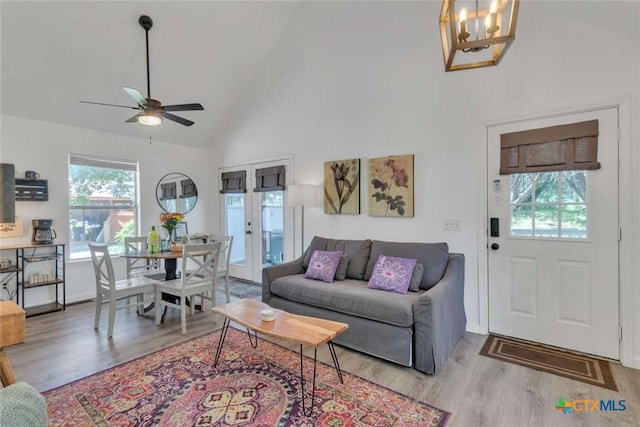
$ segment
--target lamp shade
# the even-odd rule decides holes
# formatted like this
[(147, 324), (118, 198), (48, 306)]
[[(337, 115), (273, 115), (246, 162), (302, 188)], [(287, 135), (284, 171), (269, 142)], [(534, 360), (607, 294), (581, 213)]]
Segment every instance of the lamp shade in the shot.
[(316, 199), (317, 186), (310, 184), (291, 184), (287, 186), (287, 206), (312, 206), (316, 205)]

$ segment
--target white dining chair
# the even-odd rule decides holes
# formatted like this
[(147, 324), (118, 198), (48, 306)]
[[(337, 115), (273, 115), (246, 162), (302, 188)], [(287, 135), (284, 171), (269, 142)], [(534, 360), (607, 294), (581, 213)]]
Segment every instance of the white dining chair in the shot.
[[(155, 323), (160, 326), (162, 318), (162, 307), (170, 307), (180, 310), (181, 318), (181, 333), (186, 335), (186, 313), (188, 308), (193, 315), (194, 304), (193, 297), (197, 296), (203, 299), (212, 300), (212, 305), (216, 305), (215, 283), (220, 259), (221, 242), (202, 244), (187, 244), (183, 245), (182, 268), (182, 276), (178, 279), (159, 282), (156, 286)], [(187, 307), (187, 299), (191, 296), (191, 304)], [(177, 301), (172, 301), (170, 296), (176, 297)]]
[[(136, 306), (139, 315), (143, 314), (144, 304), (155, 301), (155, 285), (161, 282), (144, 276), (138, 276), (120, 280), (115, 280), (112, 262), (107, 245), (88, 244), (90, 251), (95, 275), (96, 285), (96, 309), (94, 327), (97, 331), (99, 327), (102, 305), (108, 302), (109, 306), (108, 332), (107, 337), (112, 338), (116, 311), (128, 307)], [(129, 297), (136, 297), (135, 303), (129, 303)], [(145, 293), (151, 295), (145, 299)], [(124, 304), (117, 304), (118, 301), (124, 302)]]
[[(224, 277), (225, 286), (226, 302), (230, 303), (230, 290), (229, 267), (233, 239), (233, 235), (209, 235), (209, 242), (221, 242), (222, 244), (220, 252), (220, 261), (218, 269), (218, 277)], [(214, 293), (217, 289), (214, 286)]]
[[(126, 258), (126, 270), (127, 278), (130, 278), (140, 276), (145, 276), (153, 279), (160, 280), (164, 277), (165, 273), (161, 269), (159, 259)], [(148, 241), (147, 237), (126, 237), (124, 241), (125, 243), (125, 255), (134, 252), (148, 251)]]

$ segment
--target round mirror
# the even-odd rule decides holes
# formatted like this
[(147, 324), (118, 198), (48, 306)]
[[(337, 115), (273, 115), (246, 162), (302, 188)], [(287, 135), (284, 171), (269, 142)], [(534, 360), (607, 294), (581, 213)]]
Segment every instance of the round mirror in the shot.
[(178, 172), (174, 172), (168, 174), (161, 178), (156, 187), (156, 196), (158, 203), (164, 212), (187, 214), (195, 207), (198, 199), (197, 188), (194, 182), (186, 175)]

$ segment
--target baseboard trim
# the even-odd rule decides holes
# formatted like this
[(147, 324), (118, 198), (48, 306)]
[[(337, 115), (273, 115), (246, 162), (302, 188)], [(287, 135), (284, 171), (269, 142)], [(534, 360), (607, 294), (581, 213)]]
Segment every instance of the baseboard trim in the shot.
[(486, 335), (488, 332), (484, 330), (483, 329), (478, 323), (467, 323), (466, 327), (466, 331), (468, 332)]

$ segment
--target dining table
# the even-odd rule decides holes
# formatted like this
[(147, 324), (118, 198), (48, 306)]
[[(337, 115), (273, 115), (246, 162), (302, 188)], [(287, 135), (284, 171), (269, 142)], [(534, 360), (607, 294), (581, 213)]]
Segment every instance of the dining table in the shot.
[[(148, 250), (136, 251), (131, 251), (120, 255), (125, 258), (131, 258), (153, 260), (164, 260), (164, 265), (165, 275), (164, 280), (174, 280), (178, 278), (177, 267), (177, 260), (183, 257), (183, 250), (182, 246), (177, 246), (173, 248), (157, 252), (149, 252)], [(156, 304), (153, 303), (143, 309), (145, 313), (153, 309)], [(163, 293), (162, 298), (169, 298), (173, 300), (177, 299)], [(211, 252), (207, 251), (203, 251), (201, 255), (205, 256)], [(163, 322), (166, 314), (166, 306), (162, 318)], [(196, 305), (196, 309), (201, 309), (201, 308)], [(189, 300), (187, 299), (187, 305), (189, 305)]]
[(182, 247), (178, 250), (166, 250), (158, 252), (150, 252), (146, 250), (140, 251), (131, 251), (120, 256), (126, 258), (131, 258), (153, 260), (164, 260), (165, 280), (173, 280), (178, 278), (177, 273), (177, 260), (183, 257)]

